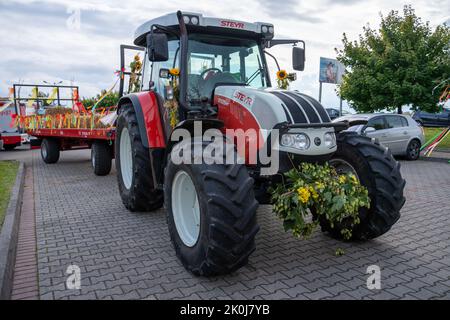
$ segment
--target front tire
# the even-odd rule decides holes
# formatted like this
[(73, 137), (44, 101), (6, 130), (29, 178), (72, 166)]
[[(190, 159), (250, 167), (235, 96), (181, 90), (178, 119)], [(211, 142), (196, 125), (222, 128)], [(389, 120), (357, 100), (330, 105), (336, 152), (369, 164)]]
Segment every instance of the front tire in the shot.
[(60, 146), (58, 141), (54, 139), (46, 138), (42, 140), (41, 149), (41, 156), (44, 162), (48, 164), (56, 163), (59, 159), (60, 155)]
[(117, 135), (115, 140), (116, 160), (117, 175), (119, 190), (124, 206), (131, 211), (152, 211), (161, 208), (163, 204), (163, 194), (161, 190), (157, 190), (153, 182), (149, 150), (143, 146), (141, 137), (135, 112), (132, 105), (127, 104), (122, 106), (117, 121)]
[[(360, 223), (352, 227), (352, 240), (365, 240), (375, 238), (385, 233), (397, 222), (400, 217), (400, 211), (405, 201), (403, 193), (405, 182), (400, 173), (400, 165), (393, 157), (390, 151), (386, 148), (382, 147), (378, 141), (372, 142), (369, 138), (361, 136), (355, 133), (344, 132), (338, 135), (338, 148), (330, 163), (335, 166), (337, 171), (342, 173), (354, 171), (361, 184), (367, 188), (371, 202), (370, 203), (370, 208), (360, 208), (359, 215)], [(332, 228), (327, 220), (321, 217), (319, 219), (323, 231), (328, 232), (333, 238), (342, 239), (341, 229), (350, 227), (345, 219), (340, 223), (336, 224)]]
[(169, 233), (177, 255), (184, 267), (195, 275), (204, 276), (210, 276), (230, 273), (247, 264), (249, 256), (255, 249), (255, 236), (259, 229), (256, 219), (256, 212), (258, 205), (253, 192), (253, 179), (249, 177), (245, 166), (240, 164), (225, 165), (219, 164), (174, 164), (169, 156), (165, 177), (164, 191)]
[(91, 162), (94, 170), (94, 174), (100, 176), (108, 175), (110, 173), (112, 165), (112, 151), (110, 146), (104, 141), (94, 141), (91, 148)]

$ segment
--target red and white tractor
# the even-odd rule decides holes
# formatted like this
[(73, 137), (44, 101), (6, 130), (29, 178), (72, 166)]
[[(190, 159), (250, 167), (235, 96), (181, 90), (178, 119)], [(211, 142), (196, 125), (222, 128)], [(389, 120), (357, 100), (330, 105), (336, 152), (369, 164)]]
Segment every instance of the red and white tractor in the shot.
[[(371, 201), (370, 209), (360, 209), (360, 223), (352, 229), (353, 239), (362, 240), (375, 238), (387, 232), (398, 219), (405, 200), (403, 193), (405, 182), (400, 173), (400, 166), (388, 150), (375, 141), (346, 131), (349, 123), (332, 123), (324, 107), (313, 98), (300, 92), (273, 88), (266, 59), (268, 47), (287, 44), (292, 45), (293, 70), (304, 70), (305, 44), (300, 40), (274, 40), (274, 25), (260, 22), (254, 23), (207, 17), (201, 14), (177, 12), (159, 17), (143, 24), (136, 30), (134, 44), (141, 50), (146, 49), (140, 91), (123, 95), (119, 101), (115, 145), (117, 174), (120, 193), (125, 207), (132, 211), (153, 211), (165, 205), (169, 232), (177, 255), (185, 267), (194, 274), (208, 276), (232, 272), (247, 264), (249, 256), (255, 249), (255, 236), (259, 230), (256, 214), (259, 203), (269, 203), (268, 187), (282, 180), (282, 173), (303, 162), (331, 163), (340, 172), (352, 172), (368, 190)], [(333, 227), (321, 220), (322, 229), (339, 238), (346, 221)], [(216, 159), (227, 158), (231, 151), (233, 161), (196, 161), (198, 154), (207, 154)], [(224, 145), (226, 151), (219, 154), (208, 153), (211, 141)], [(223, 133), (223, 138), (205, 139), (209, 132)], [(268, 157), (277, 160), (275, 169), (266, 161)], [(175, 161), (176, 154), (193, 161)]]

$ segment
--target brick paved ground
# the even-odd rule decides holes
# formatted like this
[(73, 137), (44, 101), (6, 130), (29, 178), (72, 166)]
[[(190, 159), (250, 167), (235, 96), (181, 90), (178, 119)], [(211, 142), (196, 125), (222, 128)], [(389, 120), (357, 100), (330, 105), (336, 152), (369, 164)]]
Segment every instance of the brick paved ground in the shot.
[[(63, 152), (60, 162), (54, 165), (44, 165), (35, 151), (33, 158), (40, 299), (168, 299), (175, 298), (198, 299), (352, 299), (356, 298), (377, 299), (450, 299), (450, 164), (430, 162), (402, 162), (402, 172), (407, 181), (406, 202), (401, 219), (388, 234), (370, 242), (348, 244), (335, 241), (318, 231), (310, 241), (299, 240), (284, 232), (281, 224), (267, 205), (259, 208), (260, 231), (257, 237), (257, 249), (251, 257), (249, 265), (232, 275), (207, 279), (193, 276), (185, 271), (176, 258), (170, 242), (163, 210), (152, 213), (129, 213), (122, 205), (118, 194), (115, 172), (105, 177), (95, 177), (90, 167), (88, 151)], [(381, 290), (367, 290), (365, 268), (375, 263), (381, 267)], [(77, 264), (81, 269), (81, 290), (66, 290), (66, 268), (71, 264)], [(345, 249), (346, 255), (337, 258), (333, 252), (339, 247)]]

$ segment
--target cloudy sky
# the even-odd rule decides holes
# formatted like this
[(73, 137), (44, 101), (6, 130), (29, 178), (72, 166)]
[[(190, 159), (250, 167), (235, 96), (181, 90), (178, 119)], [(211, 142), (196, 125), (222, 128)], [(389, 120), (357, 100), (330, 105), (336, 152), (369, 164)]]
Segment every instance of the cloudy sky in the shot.
[[(7, 96), (9, 85), (22, 81), (28, 83), (56, 82), (62, 81), (66, 84), (74, 83), (80, 86), (81, 96), (91, 96), (112, 85), (115, 80), (114, 72), (119, 66), (119, 44), (132, 44), (132, 38), (135, 28), (146, 20), (177, 10), (199, 12), (205, 15), (247, 21), (266, 21), (274, 24), (276, 37), (305, 39), (307, 45), (306, 68), (304, 72), (298, 74), (298, 80), (291, 86), (317, 98), (319, 89), (318, 76), (320, 56), (335, 58), (334, 48), (340, 46), (343, 31), (347, 33), (350, 39), (355, 39), (361, 31), (363, 26), (368, 23), (372, 26), (377, 26), (379, 22), (379, 13), (386, 14), (392, 9), (399, 10), (406, 4), (412, 4), (417, 14), (434, 25), (450, 20), (450, 4), (448, 0), (418, 0), (411, 2), (392, 0), (316, 0), (312, 1), (300, 0), (224, 0), (220, 1), (206, 0), (104, 0), (43, 0), (39, 1), (27, 0), (0, 0), (0, 96)], [(270, 49), (279, 58), (280, 64), (289, 71), (291, 52), (289, 46)], [(335, 94), (333, 85), (324, 85), (323, 102), (327, 107), (338, 107), (339, 101)], [(70, 23), (78, 9), (80, 13), (80, 26)], [(275, 70), (270, 73), (274, 79)]]

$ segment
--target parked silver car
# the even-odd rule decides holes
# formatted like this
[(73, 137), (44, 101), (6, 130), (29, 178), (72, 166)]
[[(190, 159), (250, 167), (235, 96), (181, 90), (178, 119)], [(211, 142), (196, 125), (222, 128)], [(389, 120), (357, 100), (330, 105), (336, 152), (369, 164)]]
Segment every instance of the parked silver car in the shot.
[(371, 138), (376, 138), (384, 145), (389, 148), (394, 155), (401, 155), (410, 160), (418, 160), (421, 146), (425, 141), (423, 128), (418, 125), (416, 121), (407, 115), (389, 114), (356, 114), (339, 117), (332, 122), (347, 120), (348, 121), (361, 121), (367, 123), (353, 126), (348, 129), (348, 131), (353, 131)]

